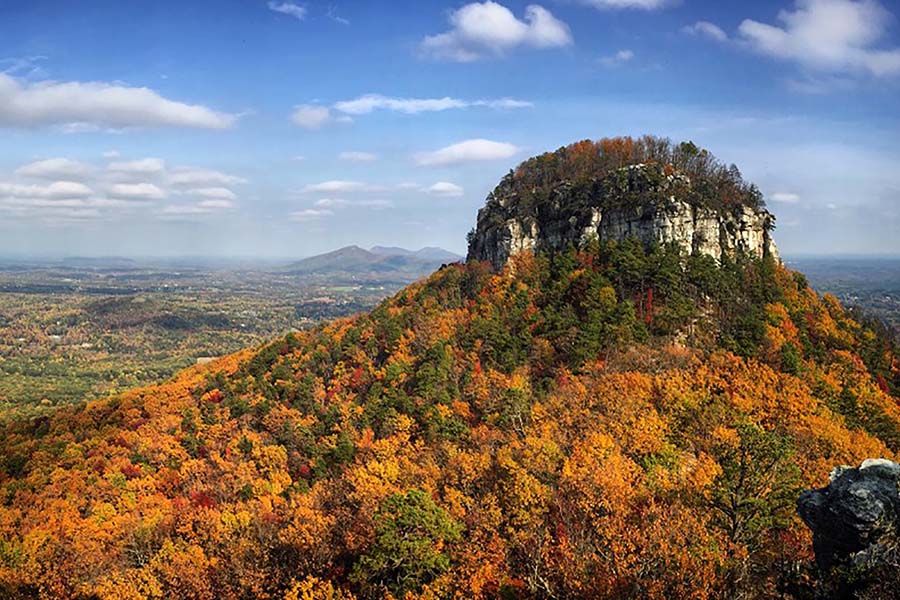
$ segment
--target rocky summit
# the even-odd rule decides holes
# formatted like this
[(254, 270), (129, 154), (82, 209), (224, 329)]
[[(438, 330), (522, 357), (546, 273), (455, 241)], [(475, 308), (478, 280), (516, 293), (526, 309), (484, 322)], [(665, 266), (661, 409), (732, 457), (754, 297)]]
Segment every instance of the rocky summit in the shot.
[(580, 143), (531, 159), (509, 174), (489, 196), (486, 205), (479, 211), (476, 229), (470, 234), (468, 258), (487, 261), (500, 269), (510, 257), (520, 252), (582, 247), (594, 240), (605, 242), (635, 238), (646, 244), (675, 245), (684, 253), (710, 256), (718, 261), (741, 252), (755, 258), (779, 256), (772, 234), (775, 221), (755, 187), (744, 183), (736, 167), (725, 167), (707, 152), (688, 142), (676, 145), (666, 140), (649, 137), (638, 140), (623, 138)]

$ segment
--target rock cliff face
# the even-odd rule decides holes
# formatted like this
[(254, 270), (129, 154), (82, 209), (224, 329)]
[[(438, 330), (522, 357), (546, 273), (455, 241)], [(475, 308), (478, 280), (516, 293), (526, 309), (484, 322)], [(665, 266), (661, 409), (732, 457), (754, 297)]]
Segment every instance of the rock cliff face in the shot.
[(540, 204), (524, 204), (510, 186), (503, 183), (491, 194), (485, 207), (479, 211), (476, 229), (470, 237), (468, 258), (488, 261), (500, 269), (514, 255), (522, 251), (560, 249), (572, 245), (579, 247), (594, 239), (602, 241), (620, 241), (633, 236), (644, 243), (677, 244), (685, 253), (707, 255), (717, 260), (741, 252), (757, 257), (771, 256), (778, 259), (778, 251), (770, 233), (774, 227), (774, 216), (763, 208), (737, 204), (713, 207), (697, 202), (690, 179), (677, 173), (665, 174), (660, 167), (640, 164), (624, 168), (617, 173), (586, 185), (575, 185), (567, 181), (560, 181)]
[[(894, 584), (900, 583), (900, 474), (900, 464), (884, 459), (868, 459), (857, 468), (844, 466), (834, 469), (830, 476), (830, 484), (825, 488), (805, 491), (798, 500), (798, 513), (813, 532), (813, 541), (816, 560), (823, 574), (828, 597), (887, 597), (879, 593), (873, 596), (869, 594), (861, 595), (862, 591), (874, 592), (872, 587), (888, 578), (894, 578)], [(893, 589), (900, 595), (900, 586)]]

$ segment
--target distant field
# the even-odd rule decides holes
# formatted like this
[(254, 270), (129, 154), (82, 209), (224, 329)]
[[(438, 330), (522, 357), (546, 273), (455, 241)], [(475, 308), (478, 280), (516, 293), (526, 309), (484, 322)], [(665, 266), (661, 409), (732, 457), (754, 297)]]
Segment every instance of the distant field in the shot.
[(248, 269), (98, 266), (36, 265), (0, 265), (0, 417), (34, 415), (60, 405), (104, 396), (132, 387), (160, 382), (201, 359), (230, 353), (316, 322), (365, 310), (404, 285), (408, 281), (345, 281), (339, 276), (298, 276)]

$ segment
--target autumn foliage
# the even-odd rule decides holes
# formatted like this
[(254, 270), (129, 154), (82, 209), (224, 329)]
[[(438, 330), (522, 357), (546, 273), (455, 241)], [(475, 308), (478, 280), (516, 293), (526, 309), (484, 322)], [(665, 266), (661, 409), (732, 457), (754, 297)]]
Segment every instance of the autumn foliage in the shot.
[(9, 422), (0, 429), (0, 598), (101, 600), (174, 599), (529, 598), (714, 598), (809, 597), (814, 587), (809, 534), (793, 511), (798, 489), (824, 483), (832, 466), (875, 456), (899, 458), (898, 358), (886, 340), (851, 318), (833, 298), (817, 296), (801, 276), (771, 262), (739, 259), (719, 266), (669, 250), (626, 243), (546, 256), (520, 256), (506, 273), (493, 274), (483, 264), (450, 265), (365, 314), (287, 337), (183, 373), (171, 382), (56, 412), (49, 420)]

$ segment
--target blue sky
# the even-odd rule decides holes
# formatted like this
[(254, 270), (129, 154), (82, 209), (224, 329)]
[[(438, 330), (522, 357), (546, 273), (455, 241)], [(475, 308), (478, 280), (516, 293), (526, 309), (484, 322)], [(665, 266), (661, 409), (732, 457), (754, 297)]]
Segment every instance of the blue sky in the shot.
[(234, 0), (163, 2), (0, 0), (0, 206), (0, 255), (194, 255), (298, 257), (350, 244), (439, 245), (460, 252), (485, 196), (506, 171), (528, 156), (580, 139), (647, 133), (694, 141), (737, 166), (762, 189), (778, 219), (776, 237), (784, 253), (900, 253), (900, 6), (896, 3), (850, 0), (790, 0), (747, 2), (636, 0), (545, 0), (541, 2), (305, 2)]

